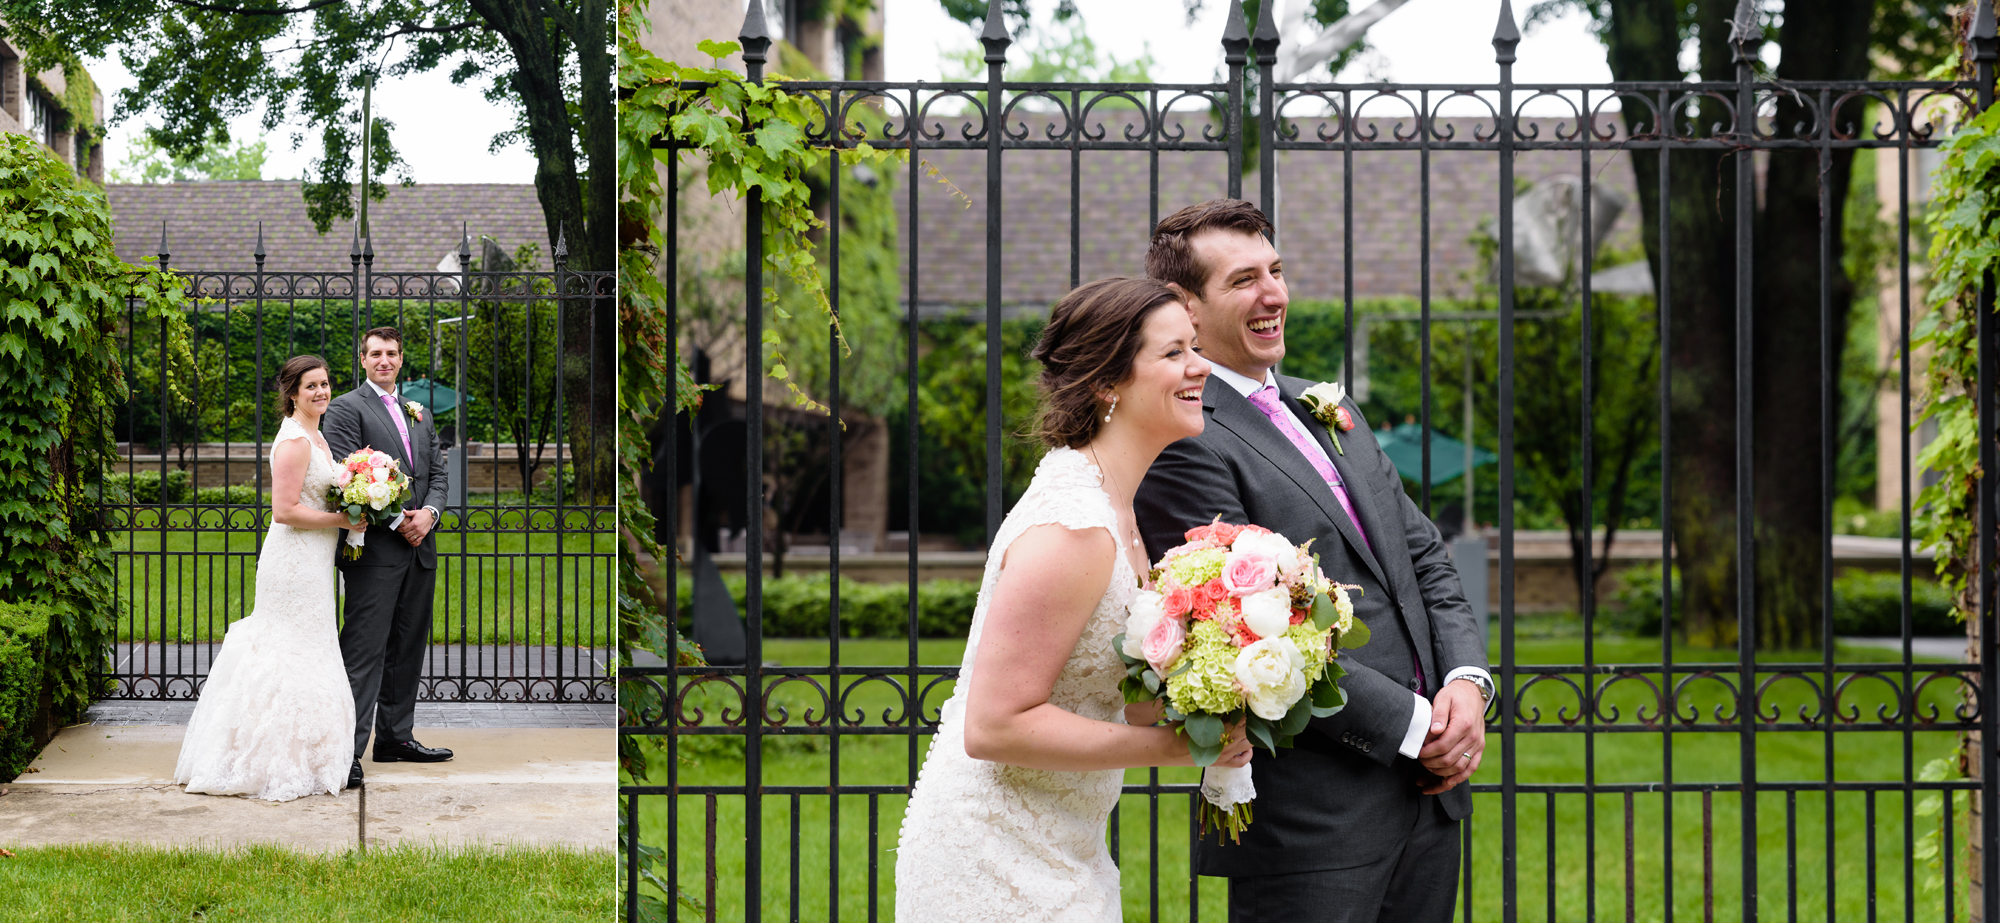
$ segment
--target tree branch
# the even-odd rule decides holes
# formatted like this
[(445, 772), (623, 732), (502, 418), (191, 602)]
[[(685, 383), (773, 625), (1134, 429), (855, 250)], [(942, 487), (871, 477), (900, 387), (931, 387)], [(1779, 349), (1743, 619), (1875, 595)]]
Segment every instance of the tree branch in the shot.
[(193, 0), (168, 0), (174, 5), (186, 8), (226, 14), (245, 15), (288, 15), (309, 12), (344, 2), (344, 0), (314, 0), (301, 6), (293, 7), (251, 8), (204, 3)]
[(377, 37), (377, 41), (408, 34), (440, 34), (463, 31), (479, 27), (483, 25), (480, 21), (474, 20), (443, 26), (422, 26), (412, 22), (406, 22), (401, 24), (400, 28)]

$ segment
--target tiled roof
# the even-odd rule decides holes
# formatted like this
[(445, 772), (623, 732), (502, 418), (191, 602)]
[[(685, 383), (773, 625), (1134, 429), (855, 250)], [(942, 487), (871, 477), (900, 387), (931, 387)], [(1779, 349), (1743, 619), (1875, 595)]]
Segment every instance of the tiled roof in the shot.
[[(1064, 150), (1008, 150), (1004, 157), (1002, 301), (1011, 311), (1045, 309), (1071, 287), (1071, 152)], [(985, 296), (986, 150), (928, 150), (922, 156), (970, 200), (969, 206), (940, 181), (924, 175), (918, 185), (919, 305), (929, 313), (983, 305)], [(1371, 150), (1359, 143), (1353, 156), (1353, 277), (1355, 297), (1416, 296), (1420, 286), (1420, 151)], [(1338, 151), (1279, 151), (1278, 231), (1294, 298), (1337, 299), (1343, 295), (1343, 154)], [(1141, 273), (1150, 230), (1148, 152), (1084, 150), (1078, 161), (1078, 280)], [(1479, 265), (1473, 234), (1498, 211), (1498, 157), (1491, 151), (1434, 151), (1430, 154), (1431, 286), (1434, 297), (1470, 294), (1470, 276)], [(1158, 216), (1226, 193), (1226, 160), (1223, 152), (1160, 152)], [(1591, 178), (1622, 193), (1629, 204), (1605, 245), (1624, 249), (1637, 245), (1638, 206), (1630, 163), (1621, 152), (1592, 151)], [(1517, 154), (1516, 175), (1527, 181), (1584, 171), (1579, 152), (1534, 151)], [(1552, 119), (1524, 119), (1523, 129), (1549, 138), (1557, 126)], [(1102, 118), (1107, 137), (1118, 137), (1127, 114), (1107, 111)], [(1387, 141), (1398, 127), (1394, 118), (1359, 127)], [(1049, 137), (1033, 115), (1015, 114), (1034, 139)], [(1472, 120), (1444, 119), (1462, 140), (1472, 137)], [(1189, 138), (1197, 138), (1205, 118), (1191, 113), (1184, 126)], [(1243, 198), (1258, 199), (1258, 175), (1244, 176)], [(897, 208), (905, 242), (909, 229), (906, 207)], [(1311, 137), (1315, 125), (1301, 119), (1302, 137)], [(1624, 129), (1614, 113), (1603, 128)], [(907, 255), (899, 252), (904, 281), (907, 287)]]
[[(163, 220), (171, 266), (191, 271), (246, 271), (253, 268), (259, 221), (263, 223), (266, 271), (343, 271), (350, 268), (354, 223), (338, 221), (324, 236), (316, 232), (307, 216), (299, 182), (230, 181), (163, 184), (116, 184), (106, 186), (120, 258), (132, 264), (159, 252)], [(541, 245), (541, 269), (552, 268), (552, 249), (534, 186), (526, 184), (430, 184), (407, 187), (390, 186), (386, 201), (369, 203), (376, 272), (429, 271), (460, 244), (462, 230), (469, 232), (476, 247), (481, 234), (494, 239), (510, 255), (522, 242)]]

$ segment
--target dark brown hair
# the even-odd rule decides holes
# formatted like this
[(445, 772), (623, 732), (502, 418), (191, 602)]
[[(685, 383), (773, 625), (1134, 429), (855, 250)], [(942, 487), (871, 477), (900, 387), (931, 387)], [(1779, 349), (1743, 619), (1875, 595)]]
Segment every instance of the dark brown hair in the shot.
[(276, 403), (280, 416), (290, 416), (296, 409), (295, 395), (299, 392), (303, 376), (308, 372), (315, 369), (328, 369), (328, 363), (320, 357), (308, 354), (296, 356), (286, 361), (279, 371), (277, 378), (277, 387), (278, 395)]
[(1033, 433), (1046, 445), (1081, 448), (1096, 436), (1105, 410), (1098, 393), (1127, 379), (1141, 344), (1139, 335), (1145, 319), (1162, 306), (1180, 304), (1180, 296), (1157, 279), (1113, 277), (1087, 283), (1071, 291), (1053, 306), (1047, 323), (1030, 354), (1043, 365), (1040, 377), (1040, 407)]
[(1191, 242), (1193, 238), (1206, 231), (1225, 230), (1248, 234), (1270, 235), (1274, 228), (1264, 214), (1250, 202), (1238, 199), (1214, 199), (1188, 206), (1161, 220), (1154, 230), (1146, 258), (1147, 275), (1154, 279), (1178, 285), (1191, 294), (1199, 297), (1213, 272), (1214, 268), (1203, 264), (1195, 254)]
[(366, 354), (366, 341), (370, 338), (379, 338), (395, 342), (400, 350), (403, 345), (403, 337), (398, 329), (392, 326), (378, 326), (366, 331), (358, 344), (358, 350), (362, 355)]

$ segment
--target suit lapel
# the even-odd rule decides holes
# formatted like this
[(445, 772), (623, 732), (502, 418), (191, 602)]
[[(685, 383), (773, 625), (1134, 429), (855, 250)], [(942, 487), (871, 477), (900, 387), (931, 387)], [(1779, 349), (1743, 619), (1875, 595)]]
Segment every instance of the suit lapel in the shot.
[[(405, 472), (414, 478), (421, 474), (416, 469), (416, 460), (408, 457), (405, 452), (395, 451), (403, 447), (403, 439), (389, 408), (371, 385), (364, 384), (358, 391), (366, 403), (372, 407), (372, 412), (380, 426), (387, 428), (389, 448), (385, 450), (401, 461)], [(411, 439), (411, 451), (414, 451), (414, 439)]]
[[(1343, 446), (1357, 450), (1356, 454), (1344, 454), (1335, 450), (1326, 427), (1310, 414), (1295, 398), (1310, 382), (1278, 376), (1279, 389), (1285, 402), (1303, 418), (1314, 421), (1307, 427), (1332, 461), (1348, 491), (1348, 496), (1373, 545), (1383, 559), (1408, 563), (1410, 556), (1398, 513), (1384, 507), (1388, 495), (1366, 474), (1358, 471), (1357, 459), (1371, 457), (1378, 449), (1373, 433), (1360, 426), (1343, 434)], [(1393, 583), (1384, 579), (1384, 584), (1396, 595), (1406, 624), (1427, 672), (1431, 672), (1429, 660), (1429, 635), (1427, 627), (1411, 616), (1412, 605), (1418, 611), (1423, 610), (1420, 597), (1404, 599), (1406, 588), (1414, 594), (1414, 582)], [(1350, 398), (1346, 401), (1350, 413), (1359, 421), (1359, 412)], [(1383, 573), (1379, 564), (1376, 571), (1379, 578)], [(1426, 683), (1434, 685), (1435, 679), (1427, 678)], [(1375, 565), (1376, 557), (1365, 557)]]
[(1331, 490), (1310, 462), (1276, 427), (1266, 416), (1226, 382), (1212, 376), (1204, 391), (1204, 402), (1212, 411), (1211, 418), (1242, 439), (1307, 494), (1383, 586), (1390, 586), (1382, 567), (1369, 551), (1352, 521), (1333, 496)]

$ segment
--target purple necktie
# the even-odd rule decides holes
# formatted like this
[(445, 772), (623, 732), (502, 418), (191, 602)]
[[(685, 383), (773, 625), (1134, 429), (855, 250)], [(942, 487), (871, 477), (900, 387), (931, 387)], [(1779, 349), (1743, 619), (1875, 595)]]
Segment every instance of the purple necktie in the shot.
[[(1267, 385), (1247, 397), (1308, 460), (1328, 485), (1341, 507), (1346, 513), (1372, 555), (1372, 547), (1348, 494), (1336, 471), (1324, 453), (1300, 428), (1292, 414), (1281, 404), (1279, 394), (1275, 386)], [(1416, 692), (1424, 695), (1426, 686), (1420, 659), (1413, 657)]]
[(394, 394), (382, 394), (381, 398), (395, 423), (401, 437), (405, 450), (405, 459), (407, 464), (414, 465), (413, 453), (410, 445), (407, 427), (400, 409), (396, 405)]

